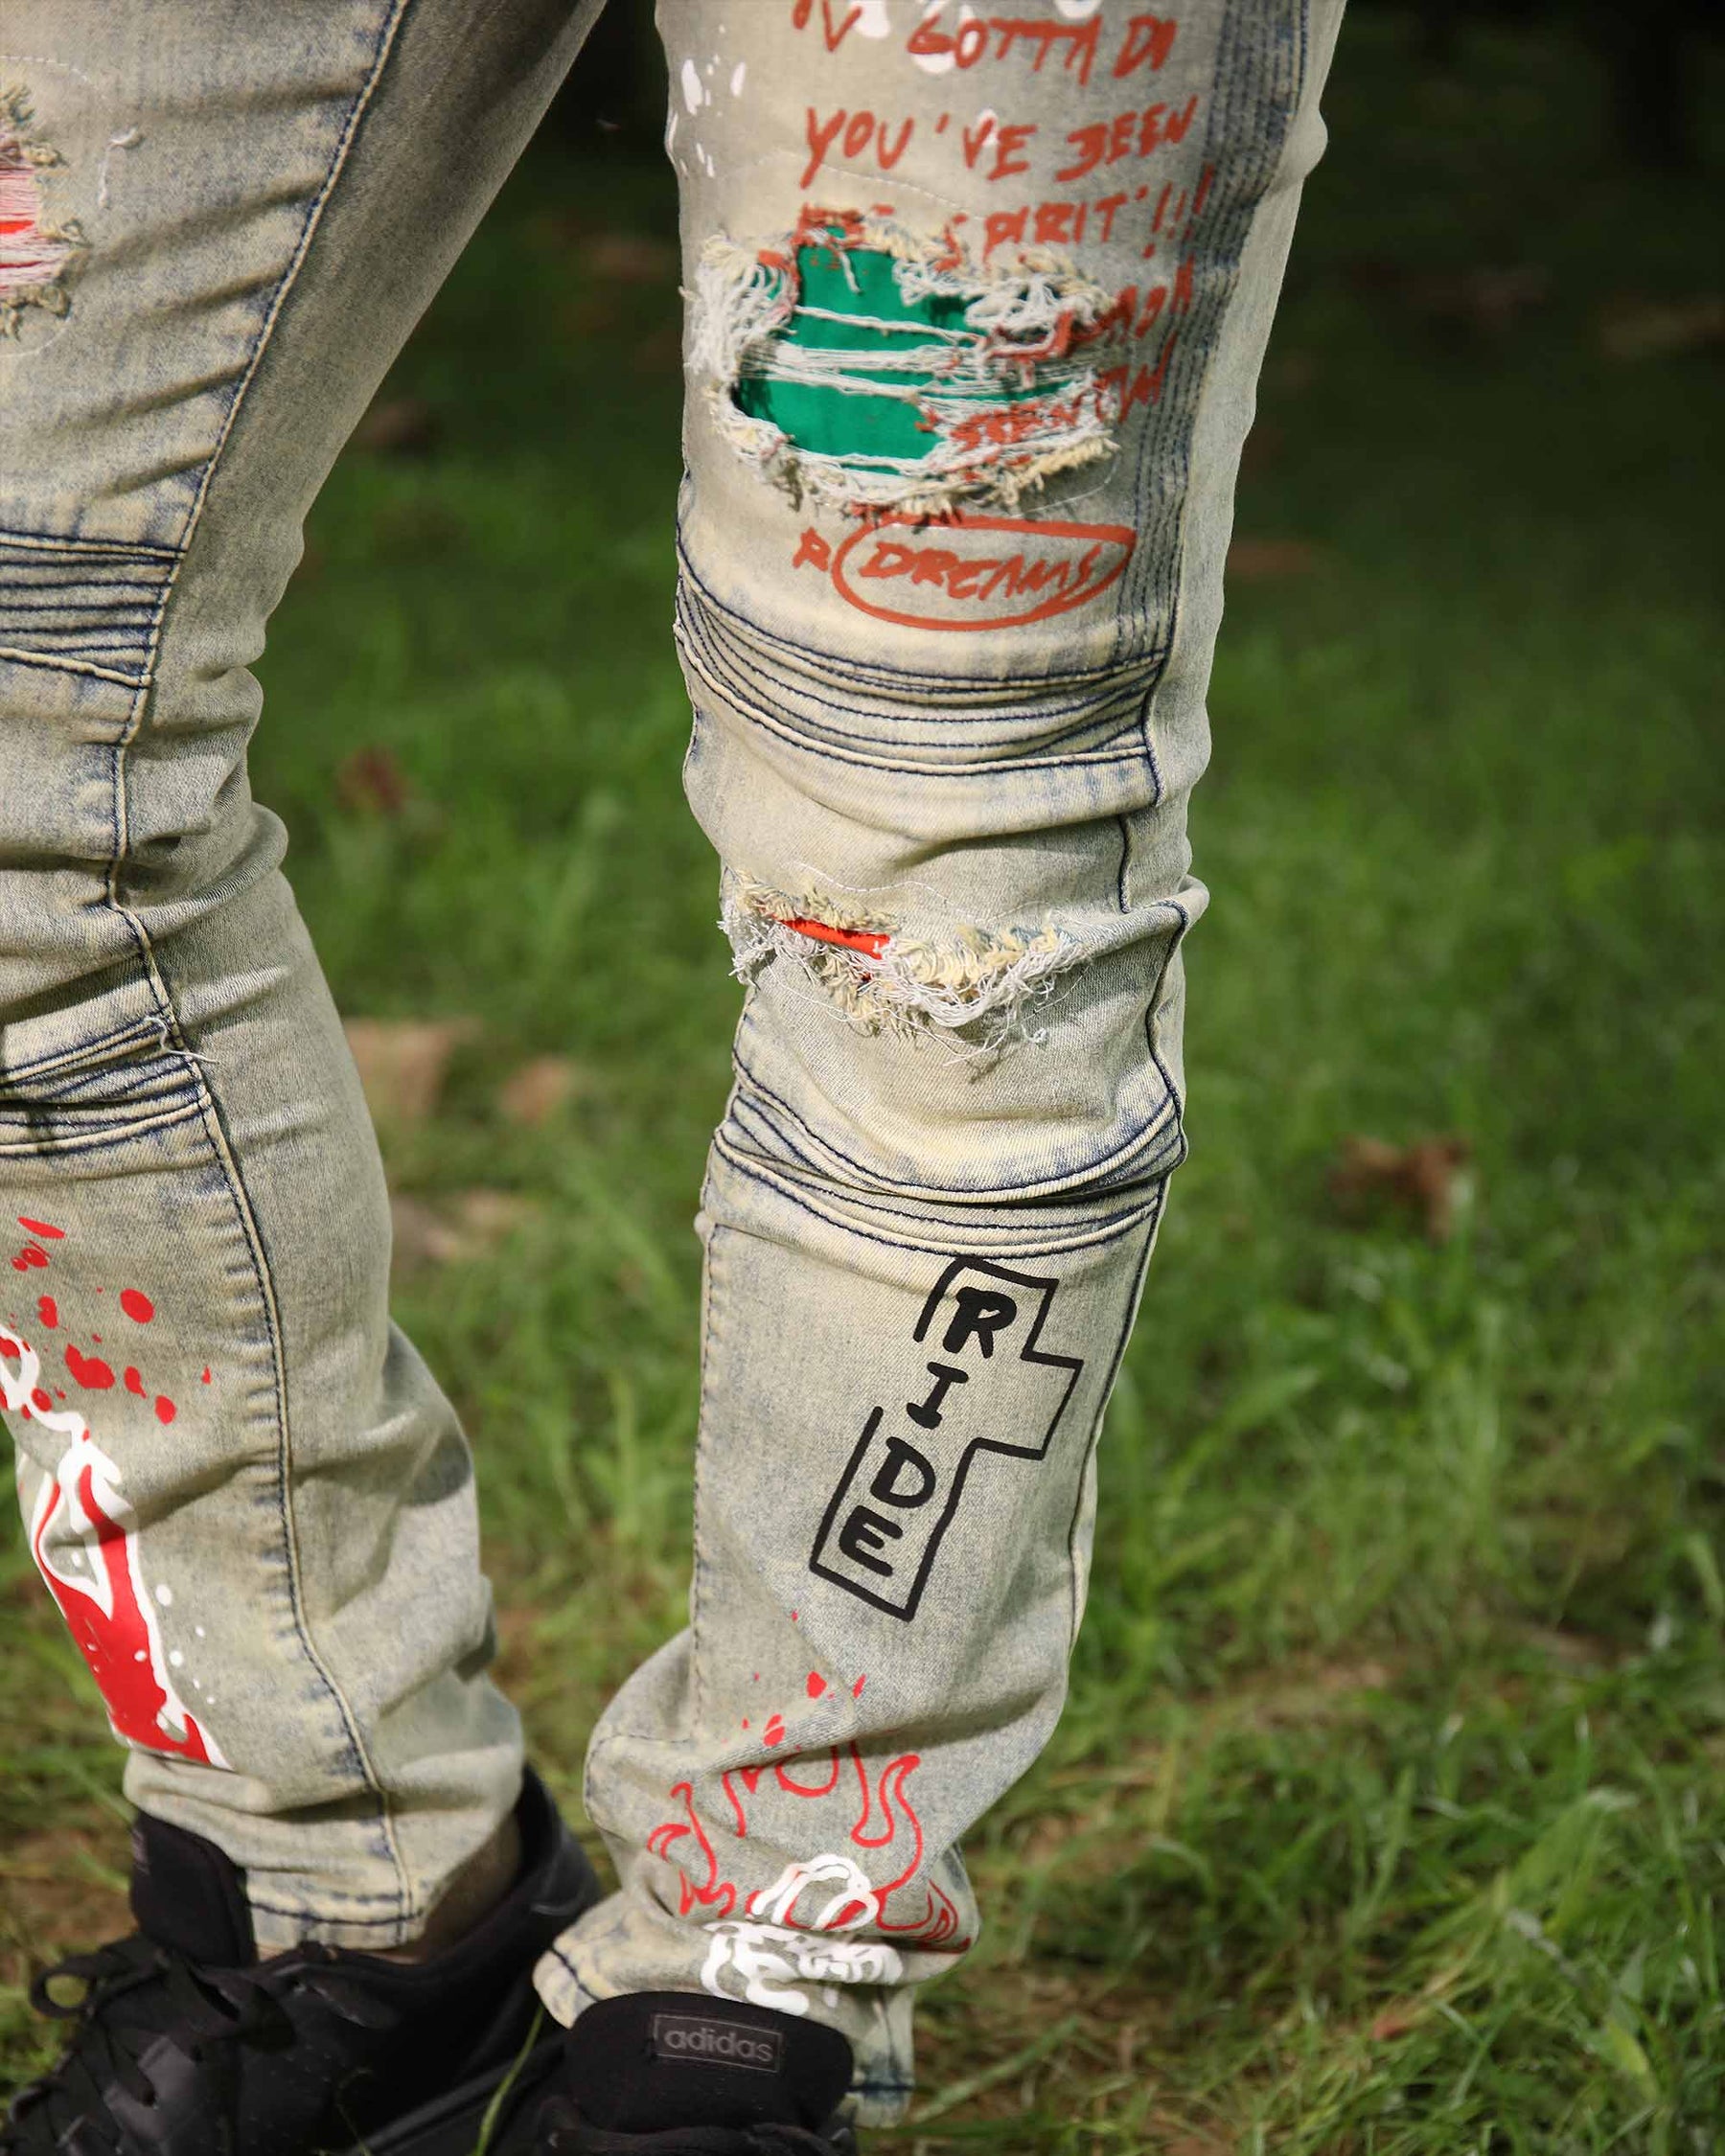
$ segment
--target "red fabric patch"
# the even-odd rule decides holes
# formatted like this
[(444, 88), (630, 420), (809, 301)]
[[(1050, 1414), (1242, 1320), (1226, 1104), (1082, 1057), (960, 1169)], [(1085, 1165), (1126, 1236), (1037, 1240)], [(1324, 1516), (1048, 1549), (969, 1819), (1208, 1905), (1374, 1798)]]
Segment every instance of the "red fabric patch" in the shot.
[(877, 960), (883, 956), (891, 938), (885, 933), (840, 929), (805, 917), (780, 918), (782, 926), (818, 941), (857, 951)]

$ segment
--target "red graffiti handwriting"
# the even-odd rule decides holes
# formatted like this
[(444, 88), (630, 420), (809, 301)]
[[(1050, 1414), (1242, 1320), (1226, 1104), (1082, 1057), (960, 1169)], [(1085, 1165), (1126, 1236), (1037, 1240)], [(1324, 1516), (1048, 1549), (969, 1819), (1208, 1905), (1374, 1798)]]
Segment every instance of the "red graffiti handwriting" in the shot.
[(1062, 184), (1084, 178), (1100, 166), (1111, 166), (1128, 157), (1146, 158), (1167, 144), (1178, 144), (1185, 139), (1197, 108), (1198, 97), (1194, 93), (1178, 111), (1171, 111), (1163, 103), (1120, 113), (1111, 122), (1096, 122), (1068, 132), (1067, 140), (1074, 153), (1072, 162), (1056, 172), (1054, 178)]
[(974, 126), (961, 128), (961, 148), (968, 168), (975, 172), (981, 153), (992, 144), (995, 152), (992, 165), (986, 168), (984, 177), (993, 182), (1029, 170), (1029, 159), (1023, 153), (1038, 130), (1035, 124), (1001, 123), (992, 114), (982, 114)]
[(799, 185), (807, 189), (821, 169), (836, 145), (846, 161), (856, 163), (874, 145), (876, 162), (883, 172), (897, 167), (914, 132), (915, 121), (908, 117), (898, 124), (895, 137), (888, 147), (889, 122), (865, 109), (853, 111), (841, 106), (826, 119), (812, 105), (806, 108), (805, 127), (809, 156)]
[(812, 528), (804, 531), (792, 566), (811, 565), (828, 572), (840, 595), (862, 611), (901, 625), (943, 631), (1002, 629), (1035, 622), (1087, 604), (1114, 585), (1125, 568), (1137, 537), (1129, 527), (974, 516), (925, 526), (908, 517), (888, 517), (860, 528), (835, 548)]
[[(941, 27), (939, 7), (929, 10), (909, 34), (905, 49), (928, 71), (968, 70), (986, 60), (1003, 62), (1016, 54), (1029, 57), (1032, 74), (1041, 74), (1055, 53), (1063, 68), (1087, 88), (1100, 53), (1103, 23), (1099, 12), (1080, 24), (997, 14), (985, 17), (966, 13), (952, 30)], [(1138, 12), (1128, 19), (1112, 63), (1112, 78), (1121, 80), (1147, 66), (1154, 72), (1165, 64), (1174, 45), (1179, 24), (1175, 18)]]
[[(822, 31), (827, 50), (836, 52), (864, 12), (861, 5), (853, 5), (836, 17), (833, 0), (820, 0)], [(814, 12), (814, 0), (794, 0), (792, 18), (794, 29), (800, 31), (808, 27)]]

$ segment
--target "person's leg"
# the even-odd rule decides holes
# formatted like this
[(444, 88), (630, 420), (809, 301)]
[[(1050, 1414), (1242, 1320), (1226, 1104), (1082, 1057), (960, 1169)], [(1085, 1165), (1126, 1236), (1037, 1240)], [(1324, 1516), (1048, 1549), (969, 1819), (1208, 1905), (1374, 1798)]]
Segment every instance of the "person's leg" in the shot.
[(130, 1749), (126, 1789), (146, 1814), (206, 1837), (242, 1869), (259, 1943), (389, 1948), (416, 1939), (441, 1903), (452, 1922), (507, 1885), (521, 1759), (517, 1716), (488, 1680), (492, 1608), (478, 1566), (471, 1463), (451, 1409), (386, 1312), (389, 1221), (378, 1154), (340, 1026), (281, 873), (282, 828), (250, 799), (244, 768), (265, 621), (298, 558), (302, 518), (338, 447), (537, 121), (591, 17), (592, 0), (515, 0), (478, 12), (455, 0), (187, 0), (131, 9), (12, 0), (0, 63), (0, 1145), (6, 1170), (0, 1374), (32, 1549)]
[(691, 1625), (628, 1683), (593, 1737), (587, 1804), (617, 1856), (624, 1886), (546, 1957), (540, 1989), (564, 2020), (632, 1991), (691, 1990), (831, 2024), (853, 2041), (863, 2117), (891, 2118), (910, 2088), (909, 1987), (952, 1965), (978, 1930), (959, 1838), (1032, 1761), (1056, 1722), (1087, 1583), (1096, 1428), (1134, 1314), (1169, 1174), (1182, 1156), (1179, 944), (1205, 898), (1186, 872), (1185, 800), (1208, 754), (1205, 699), (1238, 457), (1302, 180), (1323, 141), (1316, 103), (1340, 11), (1331, 0), (1202, 0), (1163, 17), (1120, 0), (1065, 0), (1004, 11), (872, 0), (661, 0), (691, 310), (678, 639), (696, 716), (687, 791), (723, 861), (725, 916), (748, 994), (704, 1195), (704, 1361)]

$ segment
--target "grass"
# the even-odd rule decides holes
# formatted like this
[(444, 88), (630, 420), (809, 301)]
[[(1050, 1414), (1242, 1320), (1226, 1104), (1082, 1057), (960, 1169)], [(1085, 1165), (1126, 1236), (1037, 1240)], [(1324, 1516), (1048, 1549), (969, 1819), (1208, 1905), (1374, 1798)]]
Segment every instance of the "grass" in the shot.
[[(1348, 26), (1242, 491), (1241, 534), (1312, 549), (1306, 573), (1234, 582), (1213, 685), (1217, 761), (1198, 799), (1194, 841), (1217, 904), (1190, 946), (1192, 1138), (1107, 1431), (1096, 1582), (1067, 1719), (1041, 1766), (978, 1829), (970, 1852), (990, 1923), (978, 1954), (926, 2003), (923, 2109), (886, 2147), (1195, 2156), (1696, 2156), (1725, 2147), (1725, 1651), (1719, 951), (1725, 908), (1716, 689), (1725, 646), (1708, 580), (1719, 427), (1715, 355), (1607, 358), (1596, 319), (1615, 292), (1690, 297), (1708, 239), (1707, 194), (1627, 176), (1611, 159), (1594, 67), (1559, 37), (1469, 33), (1456, 77), (1423, 73), (1399, 17), (1364, 12)], [(595, 278), (558, 152), (536, 151), (402, 361), (390, 394), (426, 400), (440, 432), (421, 459), (352, 451), (333, 478), (272, 641), (255, 779), (294, 833), (293, 875), (344, 1009), (377, 1016), (476, 1015), (437, 1120), (389, 1142), (397, 1187), (426, 1196), (487, 1184), (539, 1202), (504, 1250), (405, 1278), (399, 1310), (455, 1392), (477, 1449), (511, 1682), (549, 1775), (573, 1807), (586, 1727), (610, 1688), (679, 1617), (686, 1563), (698, 1253), (687, 1224), (737, 1001), (714, 922), (715, 868), (678, 794), (686, 712), (668, 640), (678, 384), (672, 284)], [(0, 1556), (10, 1651), (0, 1665), (0, 1978), (109, 1922), (121, 1866), (116, 1755), (13, 1537)], [(1337, 1145), (1350, 1133), (1464, 1135), (1472, 1155), (1456, 1234), (1435, 1246), (1402, 1214), (1347, 1222), (1325, 1190)], [(540, 1130), (499, 1121), (495, 1088), (526, 1057), (555, 1052), (580, 1066), (571, 1106)], [(418, 797), (395, 817), (343, 807), (334, 774), (357, 745), (388, 750)], [(1543, 270), (1546, 291), (1499, 330), (1470, 317), (1465, 274), (1482, 264)], [(664, 174), (610, 164), (611, 222), (650, 238), (672, 229)], [(0, 2078), (44, 2055), (14, 1980), (0, 1983)]]

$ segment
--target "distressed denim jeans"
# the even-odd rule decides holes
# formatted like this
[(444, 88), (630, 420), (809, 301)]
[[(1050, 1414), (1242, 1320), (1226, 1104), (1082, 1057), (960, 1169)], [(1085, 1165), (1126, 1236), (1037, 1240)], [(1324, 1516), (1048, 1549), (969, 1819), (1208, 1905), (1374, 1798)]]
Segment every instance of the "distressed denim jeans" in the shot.
[[(862, 2116), (894, 2117), (910, 2088), (910, 2000), (978, 1932), (959, 1843), (1053, 1730), (1088, 1585), (1096, 1437), (1182, 1141), (1180, 943), (1205, 901), (1188, 869), (1184, 805), (1208, 753), (1205, 701), (1236, 471), (1337, 24), (1330, 0), (660, 0), (683, 231), (687, 386), (677, 636), (694, 714), (685, 787), (718, 856), (730, 960), (746, 987), (730, 1095), (700, 1204), (705, 1259), (691, 1622), (626, 1684), (592, 1736), (586, 1798), (622, 1883), (540, 1965), (554, 2013), (645, 1986), (704, 1990), (830, 2020), (855, 2043)], [(0, 1378), (32, 1551), (102, 1689), (138, 1805), (212, 1838), (243, 1866), (261, 1938), (380, 1947), (410, 1940), (508, 1815), (521, 1770), (518, 1718), (487, 1676), (493, 1633), (465, 1439), (433, 1376), (388, 1318), (386, 1191), (355, 1068), (282, 871), (283, 829), (247, 791), (257, 657), (323, 475), (539, 118), (589, 21), (586, 0), (9, 1), (0, 77), (0, 1146), (7, 1170)]]

